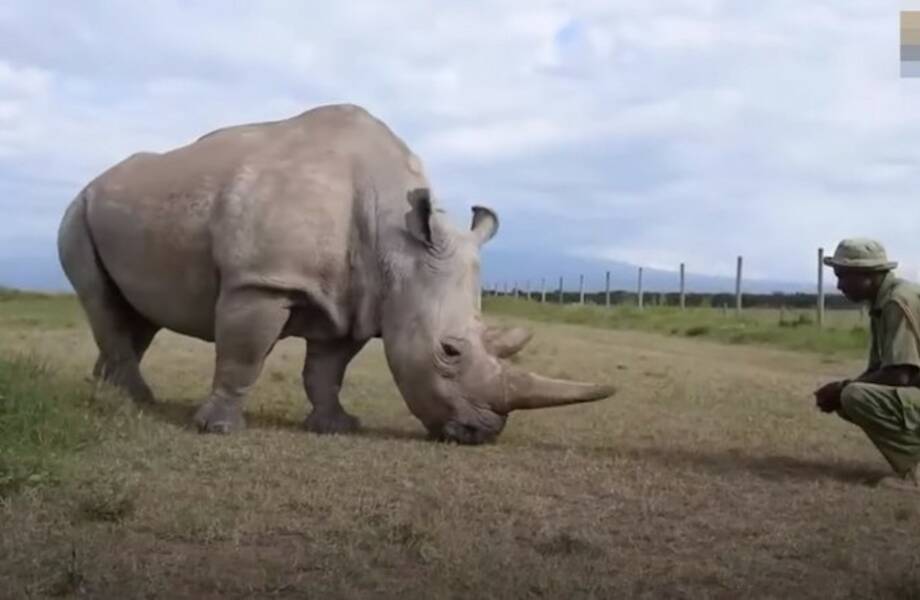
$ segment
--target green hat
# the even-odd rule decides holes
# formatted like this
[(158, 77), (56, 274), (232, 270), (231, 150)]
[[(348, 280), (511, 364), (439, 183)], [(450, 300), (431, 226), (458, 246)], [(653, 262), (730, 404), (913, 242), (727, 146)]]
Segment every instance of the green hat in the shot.
[(832, 257), (827, 257), (823, 259), (824, 264), (833, 267), (874, 271), (886, 271), (896, 268), (898, 263), (888, 261), (885, 249), (882, 244), (874, 240), (865, 238), (851, 238), (840, 241)]

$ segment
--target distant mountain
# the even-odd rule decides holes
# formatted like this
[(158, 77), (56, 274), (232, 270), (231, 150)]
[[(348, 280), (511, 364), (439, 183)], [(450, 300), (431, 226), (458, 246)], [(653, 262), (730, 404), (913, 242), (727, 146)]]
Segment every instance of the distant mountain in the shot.
[(19, 257), (10, 257), (0, 256), (0, 287), (49, 292), (71, 292), (72, 288), (61, 268), (56, 255), (50, 252), (46, 255), (35, 255)]
[[(557, 290), (560, 276), (564, 278), (565, 290), (578, 291), (579, 275), (585, 275), (585, 291), (603, 291), (605, 284), (605, 271), (611, 271), (611, 289), (634, 291), (637, 285), (637, 267), (623, 262), (588, 259), (547, 253), (539, 249), (525, 252), (491, 248), (484, 246), (482, 258), (482, 278), (484, 286), (490, 289), (495, 285), (512, 287), (516, 281), (522, 290), (529, 279), (531, 291), (539, 291), (542, 277), (546, 279), (547, 291)], [(17, 258), (0, 257), (0, 286), (41, 291), (71, 291), (71, 287), (60, 267), (53, 245), (46, 253)], [(814, 293), (815, 282), (742, 279), (742, 291), (748, 293), (797, 292)], [(687, 272), (686, 277), (686, 292), (713, 293), (722, 292), (733, 293), (735, 288), (734, 278), (703, 275)], [(643, 269), (643, 289), (650, 292), (675, 292), (679, 290), (679, 274), (675, 271)]]
[[(526, 252), (487, 248), (483, 246), (481, 277), (486, 290), (497, 286), (502, 290), (506, 284), (510, 290), (517, 282), (519, 289), (525, 290), (528, 280), (531, 291), (538, 292), (544, 277), (547, 292), (558, 290), (561, 275), (566, 291), (578, 291), (580, 275), (585, 277), (585, 291), (602, 291), (605, 287), (605, 272), (610, 270), (611, 290), (636, 291), (639, 267), (627, 263), (550, 254), (538, 249)], [(794, 293), (798, 292), (815, 293), (816, 282), (746, 279), (742, 275), (742, 293), (767, 293), (775, 292)], [(686, 292), (702, 293), (735, 293), (735, 277), (722, 277), (696, 274), (689, 271), (685, 273)], [(679, 272), (643, 268), (643, 290), (651, 292), (679, 292)]]

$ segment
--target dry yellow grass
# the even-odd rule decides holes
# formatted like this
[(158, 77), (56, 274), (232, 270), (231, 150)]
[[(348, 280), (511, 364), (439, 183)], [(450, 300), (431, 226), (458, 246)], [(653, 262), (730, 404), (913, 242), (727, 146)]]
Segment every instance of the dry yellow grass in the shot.
[[(248, 431), (228, 437), (198, 435), (188, 425), (192, 410), (205, 394), (211, 377), (212, 346), (166, 333), (159, 335), (142, 368), (161, 402), (154, 411), (124, 410), (102, 442), (76, 455), (61, 485), (26, 489), (0, 503), (0, 597), (25, 598), (69, 593), (97, 598), (512, 598), (771, 598), (920, 597), (920, 498), (871, 489), (863, 481), (886, 473), (886, 465), (858, 430), (812, 409), (810, 391), (825, 379), (857, 372), (862, 362), (648, 334), (539, 323), (533, 340), (516, 361), (547, 374), (616, 383), (620, 394), (601, 403), (513, 415), (498, 443), (481, 448), (430, 443), (399, 397), (377, 342), (370, 344), (352, 363), (343, 392), (345, 407), (362, 419), (364, 432), (351, 436), (320, 437), (298, 430), (306, 405), (299, 378), (303, 343), (287, 339), (277, 346), (247, 407)], [(95, 359), (91, 338), (77, 311), (63, 318), (0, 316), (0, 351), (37, 351), (79, 388)]]

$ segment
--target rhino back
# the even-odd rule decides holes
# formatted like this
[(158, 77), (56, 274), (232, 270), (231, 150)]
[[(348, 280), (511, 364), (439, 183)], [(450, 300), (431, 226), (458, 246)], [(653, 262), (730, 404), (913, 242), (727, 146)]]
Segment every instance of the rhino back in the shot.
[(345, 105), (317, 108), (287, 120), (225, 128), (208, 134), (189, 145), (166, 153), (134, 155), (102, 175), (87, 188), (88, 219), (102, 262), (128, 301), (151, 321), (181, 333), (213, 340), (214, 307), (221, 290), (255, 287), (289, 294), (292, 310), (291, 335), (338, 337), (352, 330), (355, 337), (371, 335), (378, 329), (380, 280), (376, 272), (377, 204), (382, 197), (403, 196), (406, 188), (424, 182), (419, 162), (387, 127), (360, 108)]
[(231, 170), (218, 164), (202, 165), (203, 161), (187, 148), (162, 155), (144, 153), (133, 156), (112, 168), (86, 188), (87, 219), (94, 242), (103, 265), (127, 301), (140, 313), (156, 324), (182, 333), (209, 340), (213, 340), (214, 304), (218, 287), (218, 276), (212, 257), (209, 230), (210, 214), (222, 180)]

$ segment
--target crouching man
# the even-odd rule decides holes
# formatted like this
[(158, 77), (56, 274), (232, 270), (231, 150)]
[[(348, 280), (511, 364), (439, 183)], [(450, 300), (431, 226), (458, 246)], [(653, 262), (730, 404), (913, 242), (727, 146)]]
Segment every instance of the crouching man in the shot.
[(859, 238), (842, 240), (831, 257), (824, 258), (824, 263), (832, 267), (838, 280), (837, 287), (850, 301), (866, 303), (869, 307), (871, 344), (867, 370), (856, 378), (828, 383), (814, 392), (817, 406), (824, 412), (833, 412), (860, 427), (890, 464), (895, 474), (880, 479), (879, 486), (920, 493), (920, 474), (917, 467), (920, 462), (920, 286), (898, 278), (892, 272), (898, 263), (888, 261), (884, 248), (877, 241)]

